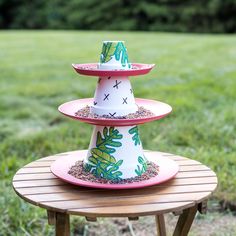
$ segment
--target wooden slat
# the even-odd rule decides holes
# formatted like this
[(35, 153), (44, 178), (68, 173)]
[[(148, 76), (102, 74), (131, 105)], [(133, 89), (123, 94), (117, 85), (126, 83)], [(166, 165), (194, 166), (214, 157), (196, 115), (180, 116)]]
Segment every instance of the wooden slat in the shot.
[(58, 179), (52, 179), (48, 180), (40, 180), (24, 181), (14, 181), (13, 184), (14, 188), (31, 187), (49, 186), (53, 186), (66, 185), (66, 183)]
[(189, 178), (204, 177), (213, 177), (216, 175), (211, 171), (194, 171), (192, 172), (179, 172), (176, 176), (176, 178)]
[(50, 167), (50, 165), (55, 161), (34, 161), (36, 162), (32, 162), (23, 167), (24, 168), (31, 168), (36, 167), (34, 168), (43, 167)]
[(47, 194), (43, 193), (44, 194), (39, 194), (27, 195), (27, 198), (29, 198), (34, 201), (39, 202), (48, 201), (49, 198), (51, 202), (52, 201), (60, 201), (85, 199), (90, 198), (90, 200), (95, 199), (107, 199), (107, 200), (120, 198), (122, 197), (127, 199), (134, 198), (136, 199), (140, 197), (147, 196), (149, 197), (153, 195), (154, 196), (162, 195), (166, 194), (170, 195), (173, 194), (188, 193), (209, 192), (213, 191), (215, 188), (215, 184), (208, 184), (210, 185), (199, 186), (195, 185), (191, 185), (187, 187), (185, 186), (162, 187), (157, 188), (152, 190), (150, 194), (150, 190), (142, 191), (133, 191), (127, 190), (118, 192), (110, 191), (109, 192), (109, 196), (107, 191), (105, 190), (98, 190), (93, 193), (90, 191), (85, 192), (81, 191), (77, 191), (69, 192), (67, 191), (58, 193), (48, 192)]
[(180, 161), (174, 160), (178, 163), (177, 164), (182, 166), (189, 165), (187, 166), (194, 165), (203, 165), (199, 162), (194, 160), (188, 160), (190, 159), (186, 160), (178, 160)]
[[(78, 191), (84, 191), (86, 190), (91, 192), (96, 190), (90, 189), (77, 186), (70, 185), (65, 184), (65, 186), (40, 186), (32, 187), (31, 185), (26, 187), (21, 187), (20, 191), (22, 195), (35, 194), (40, 194), (45, 193), (45, 194), (53, 192), (55, 193), (59, 192)], [(148, 187), (144, 189), (142, 191), (146, 192), (147, 188), (147, 191), (153, 191), (153, 189), (158, 188), (158, 189), (163, 187), (174, 186), (187, 186), (193, 185), (197, 187), (197, 188), (201, 187), (199, 185), (217, 184), (217, 178), (215, 177), (210, 177), (206, 178), (202, 177), (204, 178), (199, 178), (193, 179), (195, 178), (189, 179), (174, 179), (165, 183), (163, 183), (160, 185)], [(133, 189), (132, 191), (139, 191), (134, 189)], [(102, 191), (97, 189), (96, 191)], [(48, 184), (48, 183), (49, 182), (45, 183)]]
[(169, 212), (175, 209), (182, 209), (193, 205), (195, 204), (191, 201), (187, 202), (183, 202), (165, 203), (154, 203), (156, 204), (151, 203), (144, 205), (140, 205), (137, 207), (134, 205), (125, 206), (124, 210), (124, 206), (94, 207), (81, 209), (79, 208), (69, 209), (66, 211), (70, 214), (79, 215), (83, 215), (95, 217), (99, 216), (102, 217), (110, 217), (114, 216), (116, 217), (133, 216), (133, 217), (137, 216), (141, 216), (152, 215), (157, 213), (164, 213)]
[(18, 171), (17, 174), (22, 174), (37, 173), (49, 173), (50, 171), (50, 167), (39, 167), (37, 168), (23, 168)]
[(194, 205), (192, 202), (180, 202), (176, 203), (168, 203), (170, 204), (162, 203), (154, 204), (140, 205), (138, 209), (134, 206), (127, 206), (125, 207), (126, 211), (124, 213), (124, 207), (122, 206), (110, 207), (105, 207), (99, 208), (93, 207), (85, 209), (68, 209), (66, 212), (69, 214), (94, 217), (107, 217), (105, 216), (112, 217), (112, 216), (119, 217), (137, 217), (141, 216), (152, 215), (156, 213), (156, 212), (163, 213), (171, 211), (172, 209), (181, 208), (182, 208)]
[(53, 192), (53, 193), (57, 193), (69, 191), (73, 191), (74, 187), (75, 186), (64, 184), (66, 185), (52, 186), (46, 186), (30, 187), (26, 187), (16, 188), (17, 191), (21, 191), (19, 192), (23, 195), (42, 194), (45, 193), (45, 194)]
[(206, 170), (210, 170), (210, 168), (206, 166), (202, 165), (193, 165), (187, 166), (189, 165), (183, 165), (185, 166), (180, 165), (180, 172), (184, 172), (189, 171), (193, 172), (194, 171)]
[[(171, 180), (167, 182), (162, 184), (162, 185), (166, 186), (170, 186), (170, 185), (174, 186), (179, 185), (183, 185), (202, 184), (209, 184), (214, 183), (212, 184), (217, 184), (217, 178), (215, 177), (198, 177), (196, 178), (176, 178)], [(21, 181), (13, 181), (13, 186), (16, 188), (35, 187), (51, 186), (66, 185), (66, 183), (58, 179), (52, 179), (50, 180), (41, 180)]]
[(80, 208), (101, 207), (123, 206), (125, 207), (131, 205), (137, 205), (135, 206), (153, 203), (163, 203), (178, 202), (195, 201), (197, 202), (203, 199), (207, 196), (211, 194), (211, 192), (197, 192), (199, 193), (167, 194), (159, 195), (155, 196), (151, 195), (152, 196), (143, 196), (136, 198), (101, 198), (97, 199), (93, 198), (91, 200), (87, 198), (85, 199), (74, 200), (70, 200), (52, 201), (48, 199), (48, 201), (39, 202), (37, 203), (41, 206), (48, 206), (61, 209), (67, 209)]
[[(162, 185), (166, 186), (170, 186), (170, 185), (174, 186), (181, 185), (203, 184), (209, 184), (214, 183), (212, 184), (217, 184), (217, 178), (215, 177), (199, 177), (197, 178), (181, 178), (177, 179), (177, 178), (174, 179), (162, 184)], [(14, 188), (18, 188), (35, 187), (54, 186), (64, 185), (68, 185), (66, 183), (58, 179), (52, 179), (50, 180), (42, 180), (22, 181), (18, 181), (14, 182), (13, 180), (13, 184)]]
[(36, 180), (41, 180), (52, 179), (56, 179), (57, 177), (51, 173), (50, 172), (48, 173), (40, 173), (34, 174), (36, 173), (32, 174), (23, 174), (15, 175), (14, 177), (14, 181), (18, 181), (31, 180), (29, 181)]
[(189, 178), (176, 178), (172, 180), (170, 180), (170, 182), (173, 186), (176, 185), (181, 185), (198, 184), (208, 184), (212, 183), (217, 184), (217, 179), (214, 175), (214, 177), (205, 177)]

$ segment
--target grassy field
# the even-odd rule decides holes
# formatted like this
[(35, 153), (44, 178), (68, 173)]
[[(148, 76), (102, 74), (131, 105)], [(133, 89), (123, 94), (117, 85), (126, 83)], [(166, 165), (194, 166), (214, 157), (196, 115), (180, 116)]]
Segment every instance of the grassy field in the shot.
[[(58, 105), (66, 101), (79, 98), (92, 97), (96, 84), (96, 79), (77, 75), (71, 68), (71, 63), (98, 62), (102, 40), (125, 40), (127, 46), (131, 62), (157, 63), (155, 68), (148, 76), (132, 77), (132, 84), (136, 97), (149, 98), (167, 102), (173, 107), (173, 113), (165, 119), (140, 126), (141, 136), (144, 148), (174, 153), (198, 160), (212, 168), (217, 174), (219, 178), (218, 191), (213, 195), (216, 200), (236, 204), (236, 120), (236, 36), (147, 33), (104, 32), (46, 31), (29, 32), (25, 31), (0, 31), (0, 39), (0, 141), (0, 235), (51, 235), (52, 229), (47, 226), (45, 212), (19, 200), (11, 186), (11, 180), (17, 169), (31, 161), (47, 155), (71, 150), (87, 148), (92, 130), (91, 126), (65, 118), (57, 112)], [(81, 219), (77, 218), (72, 222), (75, 227)]]

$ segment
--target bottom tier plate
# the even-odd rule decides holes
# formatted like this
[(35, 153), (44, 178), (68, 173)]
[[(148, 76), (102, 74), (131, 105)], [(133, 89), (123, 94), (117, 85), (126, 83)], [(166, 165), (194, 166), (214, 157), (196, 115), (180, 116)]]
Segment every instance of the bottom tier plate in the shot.
[(83, 160), (86, 156), (87, 152), (83, 151), (80, 151), (75, 153), (70, 153), (69, 155), (60, 157), (54, 162), (52, 163), (51, 168), (51, 172), (56, 176), (64, 181), (68, 182), (72, 184), (82, 186), (94, 188), (113, 189), (128, 189), (141, 188), (158, 184), (162, 183), (174, 177), (178, 172), (179, 168), (178, 164), (174, 161), (166, 157), (160, 155), (160, 153), (149, 151), (145, 152), (145, 157), (150, 161), (156, 163), (159, 167), (159, 174), (155, 177), (143, 181), (131, 183), (123, 184), (109, 184), (97, 183), (90, 181), (85, 181), (74, 177), (68, 173), (70, 167), (74, 165), (76, 161)]

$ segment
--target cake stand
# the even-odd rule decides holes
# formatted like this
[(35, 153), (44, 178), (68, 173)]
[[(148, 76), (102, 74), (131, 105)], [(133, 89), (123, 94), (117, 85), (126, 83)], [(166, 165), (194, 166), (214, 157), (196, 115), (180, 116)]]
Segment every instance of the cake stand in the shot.
[[(83, 75), (98, 77), (97, 87), (95, 93), (94, 98), (88, 98), (71, 101), (64, 103), (58, 108), (61, 113), (73, 119), (94, 125), (94, 128), (87, 154), (81, 153), (83, 161), (82, 165), (85, 172), (90, 172), (97, 179), (104, 179), (109, 181), (105, 183), (96, 182), (86, 179), (77, 178), (68, 173), (70, 169), (81, 157), (72, 154), (66, 157), (62, 157), (56, 160), (51, 166), (52, 173), (61, 179), (72, 184), (95, 188), (119, 189), (138, 188), (159, 184), (172, 178), (177, 174), (179, 168), (175, 161), (167, 158), (155, 157), (155, 154), (144, 153), (141, 140), (139, 134), (138, 125), (163, 118), (171, 112), (172, 108), (167, 104), (162, 102), (146, 99), (134, 98), (133, 90), (128, 76), (134, 76), (143, 75), (149, 73), (155, 64), (149, 64), (129, 63), (127, 51), (123, 41), (104, 41), (99, 63), (81, 64), (74, 64), (72, 65), (76, 72)], [(148, 172), (148, 163), (155, 163), (158, 168), (158, 175), (147, 179), (134, 182), (132, 180), (137, 176), (141, 177)], [(118, 183), (127, 179), (131, 181), (124, 183)], [(77, 113), (82, 110), (87, 113)]]

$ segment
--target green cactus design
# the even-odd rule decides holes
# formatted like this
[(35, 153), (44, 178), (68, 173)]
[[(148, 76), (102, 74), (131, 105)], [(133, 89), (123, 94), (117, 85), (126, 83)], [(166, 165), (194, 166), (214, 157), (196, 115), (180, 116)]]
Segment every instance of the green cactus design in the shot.
[(91, 156), (88, 158), (89, 162), (84, 165), (86, 171), (92, 171), (92, 174), (98, 178), (104, 178), (114, 180), (120, 180), (122, 175), (122, 171), (117, 171), (122, 164), (123, 160), (116, 161), (116, 159), (111, 154), (115, 152), (116, 150), (115, 148), (122, 146), (122, 143), (116, 140), (122, 139), (123, 135), (118, 133), (120, 132), (119, 131), (113, 127), (108, 128), (104, 126), (103, 133), (103, 138), (101, 132), (97, 132), (96, 148), (92, 148), (91, 151)]
[(102, 48), (102, 52), (100, 57), (100, 61), (101, 63), (105, 63), (111, 60), (113, 55), (114, 55), (115, 49), (114, 43), (110, 42), (106, 42), (108, 43), (104, 43)]
[(102, 52), (100, 57), (100, 61), (101, 63), (105, 63), (111, 60), (113, 55), (118, 62), (121, 58), (121, 63), (124, 68), (128, 63), (128, 67), (130, 68), (130, 63), (129, 65), (127, 50), (122, 42), (118, 42), (117, 44), (110, 42), (105, 43), (107, 44), (103, 44)]
[[(127, 64), (128, 64), (130, 68), (130, 65), (128, 59), (127, 49), (125, 47), (123, 43), (119, 42), (116, 47), (115, 54), (114, 52), (115, 58), (118, 62), (120, 60), (120, 56), (121, 58), (121, 63), (124, 68)], [(121, 53), (122, 54), (122, 58), (121, 55)]]
[(141, 176), (145, 171), (146, 173), (147, 167), (147, 160), (144, 155), (142, 158), (140, 155), (138, 158), (138, 162), (141, 164), (142, 168), (140, 168), (140, 165), (137, 165), (137, 169), (135, 169), (135, 173), (139, 176)]
[(137, 126), (136, 126), (132, 128), (128, 131), (129, 133), (129, 134), (133, 135), (132, 139), (134, 142), (135, 146), (142, 144), (141, 143), (139, 135), (138, 128)]

